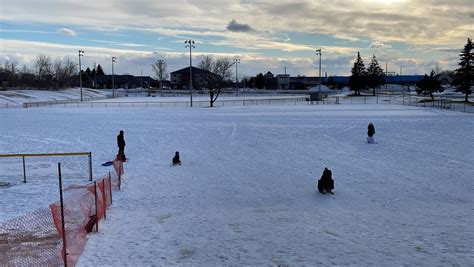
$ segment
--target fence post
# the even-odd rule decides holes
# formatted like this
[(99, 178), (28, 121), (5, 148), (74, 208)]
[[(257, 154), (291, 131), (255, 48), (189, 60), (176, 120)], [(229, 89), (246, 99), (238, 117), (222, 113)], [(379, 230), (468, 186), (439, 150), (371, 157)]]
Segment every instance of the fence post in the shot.
[(96, 181), (92, 182), (94, 183), (94, 189), (95, 205), (95, 214), (97, 219), (96, 226), (96, 232), (98, 232), (98, 228), (99, 220), (98, 212), (97, 197), (97, 185)]
[(25, 156), (22, 157), (23, 165), (23, 179), (24, 177), (23, 182), (24, 183), (26, 183), (26, 171), (25, 160)]
[(111, 206), (113, 202), (112, 193), (112, 189), (111, 178), (111, 174), (109, 170), (109, 176), (108, 174), (109, 180), (109, 184), (110, 196)]
[(66, 236), (66, 232), (64, 218), (64, 210), (63, 197), (62, 184), (61, 169), (61, 165), (62, 164), (58, 163), (58, 174), (59, 182), (60, 200), (61, 220), (62, 233), (63, 245), (62, 253), (65, 267), (67, 267), (67, 249)]
[(89, 157), (89, 181), (92, 181), (93, 179), (92, 164), (92, 152), (89, 152), (88, 159)]
[(106, 219), (106, 213), (107, 205), (106, 198), (105, 189), (106, 191), (105, 183), (105, 179), (102, 179), (102, 189), (103, 187), (102, 193), (102, 197), (104, 208), (104, 219)]

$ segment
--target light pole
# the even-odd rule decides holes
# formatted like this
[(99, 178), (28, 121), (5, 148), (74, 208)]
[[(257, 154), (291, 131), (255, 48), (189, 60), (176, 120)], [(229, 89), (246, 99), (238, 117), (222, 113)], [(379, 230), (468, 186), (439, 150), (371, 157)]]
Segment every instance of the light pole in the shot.
[(194, 44), (195, 44), (194, 40), (190, 39), (189, 40), (185, 40), (185, 48), (188, 48), (189, 46), (190, 58), (190, 71), (189, 78), (190, 96), (190, 107), (194, 106), (193, 105), (192, 96), (193, 89), (192, 84), (192, 48), (195, 48)]
[(238, 64), (240, 64), (240, 58), (234, 58), (233, 61), (234, 65), (235, 63), (236, 69), (236, 94), (238, 97), (238, 89), (239, 91), (238, 84)]
[(321, 75), (321, 49), (316, 49), (316, 55), (319, 55), (319, 98), (321, 98), (321, 82), (322, 84)]
[(162, 82), (164, 73), (163, 75), (163, 69), (165, 62), (163, 59), (158, 59), (160, 60), (157, 60), (159, 68), (160, 90), (160, 96), (163, 97), (163, 87)]
[(80, 99), (81, 103), (83, 101), (82, 86), (82, 77), (81, 62), (81, 58), (84, 54), (84, 51), (80, 50), (78, 50), (79, 60), (79, 70), (80, 86)]
[(112, 92), (113, 92), (112, 96), (114, 99), (115, 95), (114, 92), (115, 88), (114, 81), (114, 63), (116, 59), (116, 57), (112, 57), (111, 59), (112, 67), (112, 90), (113, 88)]

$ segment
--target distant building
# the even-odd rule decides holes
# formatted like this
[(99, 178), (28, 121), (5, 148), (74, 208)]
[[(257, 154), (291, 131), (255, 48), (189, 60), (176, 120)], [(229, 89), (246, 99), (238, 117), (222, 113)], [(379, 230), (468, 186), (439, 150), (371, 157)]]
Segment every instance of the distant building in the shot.
[(316, 77), (298, 76), (296, 77), (290, 77), (290, 89), (305, 89), (319, 85), (320, 83), (324, 78), (322, 78)]
[(449, 74), (445, 73), (442, 73), (438, 75), (437, 74), (436, 79), (444, 86), (451, 85), (453, 81), (453, 79)]
[(387, 84), (416, 84), (416, 83), (424, 78), (424, 75), (397, 75), (393, 76), (386, 76), (385, 79)]
[[(171, 81), (170, 79), (171, 85), (170, 83), (172, 89), (189, 89), (189, 79), (190, 69), (191, 68), (187, 67), (170, 73)], [(201, 89), (205, 87), (207, 75), (217, 75), (213, 73), (196, 67), (192, 67), (192, 85), (194, 89)]]
[(283, 90), (291, 88), (290, 87), (290, 75), (288, 74), (279, 74), (275, 77), (277, 78), (278, 89), (283, 89)]
[[(115, 88), (138, 88), (142, 86), (149, 85), (152, 81), (153, 79), (149, 77), (146, 77), (145, 82), (146, 83), (142, 82), (145, 80), (139, 78), (132, 75), (113, 75), (113, 83)], [(97, 88), (112, 88), (112, 75), (101, 75), (96, 77)]]
[(268, 71), (264, 76), (265, 80), (264, 88), (268, 90), (274, 90), (278, 89), (278, 79), (275, 77), (274, 76), (272, 72)]

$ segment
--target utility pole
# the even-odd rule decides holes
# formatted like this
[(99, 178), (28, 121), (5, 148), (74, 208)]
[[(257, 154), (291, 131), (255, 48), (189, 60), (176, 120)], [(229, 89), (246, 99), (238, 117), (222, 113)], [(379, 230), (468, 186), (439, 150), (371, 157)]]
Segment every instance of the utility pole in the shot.
[(236, 67), (236, 94), (238, 97), (238, 65), (240, 62), (240, 58), (234, 58), (233, 61)]
[(193, 105), (192, 95), (193, 91), (192, 82), (192, 49), (195, 48), (194, 43), (195, 45), (195, 41), (191, 39), (187, 39), (189, 40), (185, 40), (185, 48), (188, 48), (189, 46), (190, 60), (190, 71), (189, 78), (190, 96), (190, 107), (194, 106)]
[(321, 99), (321, 85), (322, 81), (321, 72), (321, 56), (322, 52), (321, 49), (316, 49), (316, 55), (319, 55), (319, 96)]
[(84, 54), (84, 51), (80, 50), (78, 50), (79, 58), (79, 70), (80, 86), (80, 99), (81, 103), (83, 101), (82, 84), (82, 77), (81, 62), (81, 58)]
[(113, 88), (112, 93), (113, 93), (112, 95), (113, 99), (115, 96), (114, 92), (115, 88), (114, 79), (114, 63), (116, 59), (116, 57), (112, 57), (111, 59), (112, 67), (112, 90)]

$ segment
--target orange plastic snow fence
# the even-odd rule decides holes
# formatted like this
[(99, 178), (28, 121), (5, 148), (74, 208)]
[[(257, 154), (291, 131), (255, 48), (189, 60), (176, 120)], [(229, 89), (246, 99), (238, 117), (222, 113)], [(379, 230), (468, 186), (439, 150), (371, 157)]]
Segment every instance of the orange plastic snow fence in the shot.
[[(77, 263), (86, 243), (88, 230), (93, 219), (92, 226), (100, 220), (105, 217), (107, 207), (112, 204), (112, 184), (118, 184), (118, 177), (113, 177), (106, 176), (96, 181), (97, 189), (93, 183), (85, 185), (72, 185), (63, 190), (64, 200), (64, 212), (65, 232), (63, 232), (61, 220), (61, 211), (59, 202), (51, 204), (49, 208), (43, 208), (31, 213), (0, 223), (0, 266), (62, 266), (66, 261), (68, 266), (73, 266)], [(63, 233), (65, 233), (67, 248), (63, 242)], [(97, 202), (97, 213), (96, 210), (96, 200)], [(62, 254), (64, 250), (66, 255)]]
[[(16, 218), (5, 221), (0, 223), (0, 266), (63, 266), (66, 262), (68, 266), (74, 266), (78, 261), (84, 249), (87, 239), (87, 233), (91, 231), (94, 225), (106, 216), (106, 208), (112, 204), (112, 187), (120, 188), (121, 178), (123, 171), (123, 162), (118, 162), (114, 164), (116, 175), (108, 175), (96, 181), (97, 188), (93, 183), (85, 185), (71, 185), (63, 190), (64, 221), (65, 232), (62, 228), (60, 202), (52, 203), (49, 208), (43, 208)], [(63, 243), (63, 233), (66, 238), (66, 244)]]
[[(66, 252), (66, 258), (68, 266), (74, 266), (77, 262), (84, 249), (87, 239), (87, 234), (90, 229), (91, 220), (99, 221), (105, 217), (107, 207), (111, 205), (111, 180), (108, 176), (96, 181), (97, 187), (96, 189), (92, 183), (86, 186), (71, 186), (64, 190), (66, 197), (64, 203), (64, 210), (65, 232), (66, 242), (67, 248), (63, 248)], [(61, 222), (60, 203), (53, 203), (51, 209), (54, 223), (60, 236), (64, 235)], [(96, 204), (97, 206), (97, 214), (96, 211)]]

